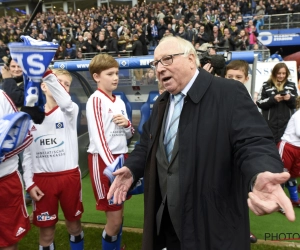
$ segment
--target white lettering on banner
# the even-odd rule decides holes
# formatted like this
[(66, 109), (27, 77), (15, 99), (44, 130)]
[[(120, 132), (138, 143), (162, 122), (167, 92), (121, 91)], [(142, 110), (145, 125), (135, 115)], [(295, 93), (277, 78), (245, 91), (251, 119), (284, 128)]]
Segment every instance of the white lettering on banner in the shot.
[[(39, 54), (32, 54), (27, 57), (27, 61), (29, 68), (29, 73), (33, 75), (42, 75), (45, 71), (46, 70), (44, 64), (42, 62), (44, 59), (43, 55)], [(37, 69), (34, 69), (35, 68)]]
[(300, 37), (299, 36), (298, 34), (283, 34), (279, 35), (274, 35), (274, 41), (284, 41), (293, 40), (295, 36), (296, 37)]
[(27, 76), (27, 72), (23, 65), (23, 54), (18, 54), (12, 53), (12, 57), (23, 70), (23, 71)]
[(26, 102), (26, 106), (33, 107), (34, 105), (38, 100), (38, 91), (39, 91), (37, 87), (30, 87), (30, 89), (29, 87), (27, 91)]
[(141, 59), (140, 62), (140, 66), (144, 66), (149, 65), (149, 63), (153, 60), (151, 59)]
[(88, 68), (89, 66), (89, 64), (76, 64), (76, 67), (79, 68)]
[(270, 32), (264, 31), (266, 32), (260, 32), (259, 35), (258, 40), (264, 45), (269, 45), (274, 41), (292, 41), (295, 37), (299, 37), (299, 34), (295, 33), (296, 34), (274, 34), (274, 35)]
[[(278, 62), (274, 61), (272, 62), (258, 62), (257, 65), (256, 73), (255, 78), (255, 92), (259, 92), (261, 88), (263, 83), (267, 81), (269, 79), (273, 68)], [(288, 79), (288, 80), (292, 82), (297, 83), (297, 65), (296, 61), (284, 61), (284, 62), (287, 66), (291, 74), (290, 75)]]

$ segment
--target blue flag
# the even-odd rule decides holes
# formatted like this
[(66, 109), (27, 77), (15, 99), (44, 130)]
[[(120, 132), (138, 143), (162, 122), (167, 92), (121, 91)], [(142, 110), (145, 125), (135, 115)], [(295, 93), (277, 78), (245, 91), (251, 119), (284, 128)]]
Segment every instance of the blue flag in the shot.
[(5, 160), (5, 156), (15, 150), (22, 145), (28, 133), (30, 122), (30, 117), (27, 113), (21, 112), (15, 112), (17, 113), (10, 114), (5, 116), (0, 119), (0, 163)]
[(38, 106), (42, 110), (44, 109), (45, 99), (40, 87), (40, 85), (43, 76), (55, 54), (59, 45), (51, 42), (39, 41), (34, 39), (29, 36), (20, 36), (23, 42), (19, 43), (15, 42), (8, 44), (10, 51), (12, 59), (16, 61), (23, 71), (24, 83), (24, 106), (31, 107)]

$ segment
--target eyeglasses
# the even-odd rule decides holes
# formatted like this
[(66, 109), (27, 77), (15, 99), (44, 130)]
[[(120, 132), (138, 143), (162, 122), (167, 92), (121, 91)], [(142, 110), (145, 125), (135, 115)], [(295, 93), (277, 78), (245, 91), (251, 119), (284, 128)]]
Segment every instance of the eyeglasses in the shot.
[(176, 53), (178, 54), (173, 54), (162, 57), (160, 60), (156, 60), (149, 63), (150, 67), (154, 69), (156, 69), (158, 65), (159, 61), (163, 66), (168, 66), (172, 64), (173, 62), (173, 57), (176, 56), (185, 54), (183, 53)]

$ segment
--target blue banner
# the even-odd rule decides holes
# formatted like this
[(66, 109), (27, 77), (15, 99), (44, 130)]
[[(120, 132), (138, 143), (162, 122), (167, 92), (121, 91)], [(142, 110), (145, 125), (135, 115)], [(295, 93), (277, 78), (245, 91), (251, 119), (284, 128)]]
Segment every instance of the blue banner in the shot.
[[(136, 57), (126, 58), (115, 58), (116, 60), (119, 64), (120, 69), (128, 69), (145, 68), (149, 68), (149, 62), (153, 61), (153, 55), (149, 55), (149, 56)], [(79, 61), (69, 61), (55, 62), (53, 66), (53, 68), (59, 68), (64, 69), (70, 71), (88, 71), (90, 60), (83, 60)]]
[(258, 40), (263, 44), (268, 47), (273, 46), (290, 46), (297, 45), (297, 47), (300, 43), (300, 28), (294, 28), (292, 29), (269, 30), (261, 30), (259, 34)]
[[(132, 69), (145, 68), (149, 68), (149, 62), (153, 61), (153, 55), (150, 55), (146, 56), (139, 57), (123, 58), (115, 58), (119, 64), (120, 69)], [(67, 61), (55, 62), (53, 66), (53, 68), (59, 68), (64, 69), (70, 71), (88, 71), (89, 69), (89, 64), (91, 60), (82, 60), (78, 61)], [(254, 58), (254, 52), (252, 51), (235, 51), (231, 52), (231, 60), (237, 60), (235, 59), (245, 60), (249, 63), (251, 64), (253, 62)]]
[(42, 112), (44, 109), (45, 99), (40, 86), (43, 76), (55, 54), (59, 45), (51, 42), (42, 41), (38, 41), (34, 39), (29, 36), (21, 36), (22, 42), (13, 42), (8, 44), (10, 51), (12, 59), (16, 61), (23, 71), (24, 81), (24, 93), (25, 97), (24, 102), (24, 106), (32, 107), (35, 106), (39, 106)]

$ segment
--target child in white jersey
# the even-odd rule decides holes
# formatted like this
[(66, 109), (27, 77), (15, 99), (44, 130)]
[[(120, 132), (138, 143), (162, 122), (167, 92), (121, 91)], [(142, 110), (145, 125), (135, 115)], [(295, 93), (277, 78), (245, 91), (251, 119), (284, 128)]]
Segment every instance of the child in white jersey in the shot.
[(39, 245), (39, 250), (51, 250), (55, 249), (54, 241), (55, 229), (55, 225), (58, 220), (58, 206), (59, 202), (64, 213), (67, 229), (69, 233), (71, 250), (83, 250), (83, 233), (80, 220), (83, 210), (81, 191), (81, 176), (78, 164), (77, 120), (78, 112), (78, 106), (71, 99), (69, 92), (72, 79), (70, 73), (64, 70), (55, 70), (54, 73), (49, 70), (44, 75), (41, 87), (46, 97), (45, 112), (45, 119), (41, 125), (32, 123), (31, 130), (34, 140), (30, 147), (25, 150), (23, 164), (25, 185), (33, 200), (33, 224), (40, 228)]
[(90, 97), (87, 103), (86, 111), (90, 141), (88, 152), (88, 159), (90, 175), (96, 202), (96, 210), (105, 211), (107, 222), (103, 231), (102, 238), (102, 250), (120, 249), (121, 241), (123, 213), (123, 205), (115, 205), (108, 201), (106, 197), (111, 184), (109, 178), (103, 173), (106, 167), (112, 164), (117, 157), (123, 154), (126, 159), (128, 150), (127, 145), (127, 139), (131, 138), (134, 132), (133, 127), (127, 116), (125, 104), (121, 99), (113, 95), (113, 91), (117, 89), (119, 78), (119, 64), (114, 58), (107, 54), (99, 54), (94, 57), (90, 63), (89, 68), (90, 73), (97, 85), (97, 89)]
[(296, 97), (296, 107), (297, 111), (293, 114), (288, 123), (280, 142), (278, 144), (279, 152), (283, 162), (285, 170), (290, 173), (291, 177), (285, 184), (289, 192), (292, 204), (296, 207), (300, 207), (300, 201), (298, 196), (297, 183), (297, 178), (300, 177), (300, 109), (300, 97)]
[[(18, 170), (18, 155), (25, 147), (29, 146), (32, 141), (32, 136), (28, 135), (21, 146), (17, 148), (12, 148), (12, 151), (6, 153), (0, 161), (0, 198), (1, 202), (0, 207), (0, 250), (16, 250), (18, 241), (19, 241), (26, 235), (30, 228), (30, 224), (24, 198), (22, 178)], [(0, 121), (4, 116), (18, 112), (17, 108), (12, 101), (4, 91), (0, 90)], [(0, 130), (1, 138), (1, 142), (0, 146), (3, 154), (4, 147), (2, 147), (3, 134), (9, 124), (6, 119), (6, 122), (1, 122)], [(3, 145), (11, 147), (12, 144), (6, 141)], [(7, 139), (11, 140), (10, 135)]]

